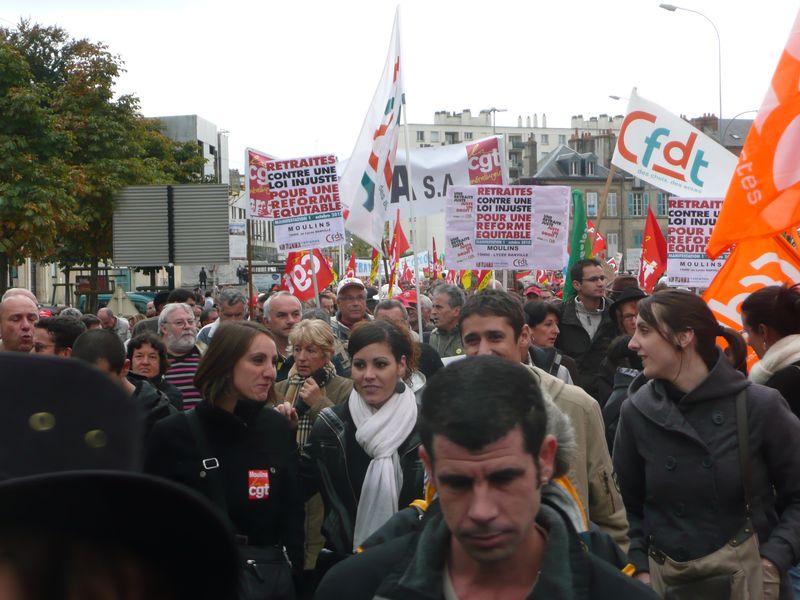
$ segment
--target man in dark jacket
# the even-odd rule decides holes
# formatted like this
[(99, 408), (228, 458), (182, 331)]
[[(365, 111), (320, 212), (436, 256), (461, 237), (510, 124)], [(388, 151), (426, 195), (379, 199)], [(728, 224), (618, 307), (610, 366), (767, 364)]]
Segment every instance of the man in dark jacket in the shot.
[(609, 344), (616, 335), (616, 326), (610, 315), (608, 300), (604, 297), (606, 277), (599, 262), (594, 259), (585, 259), (575, 263), (570, 272), (571, 279), (576, 295), (563, 304), (559, 326), (560, 332), (556, 341), (556, 347), (576, 361), (579, 373), (578, 381), (573, 382), (597, 399), (598, 395), (597, 380), (600, 370), (600, 365)]
[(420, 532), (412, 532), (365, 551), (337, 565), (324, 579), (315, 597), (324, 600), (337, 598), (360, 599), (374, 598), (406, 600), (471, 597), (538, 598), (655, 598), (653, 592), (585, 552), (576, 536), (554, 509), (541, 503), (541, 487), (553, 475), (556, 440), (546, 432), (546, 416), (540, 388), (524, 366), (492, 355), (461, 360), (442, 370), (426, 387), (420, 411), (419, 428), (424, 447), (419, 450), (429, 477), (439, 493), (441, 513), (428, 515)]

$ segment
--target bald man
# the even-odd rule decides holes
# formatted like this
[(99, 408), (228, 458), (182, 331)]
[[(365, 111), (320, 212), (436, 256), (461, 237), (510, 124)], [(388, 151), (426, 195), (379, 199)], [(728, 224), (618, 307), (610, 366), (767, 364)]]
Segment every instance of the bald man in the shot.
[(32, 350), (34, 343), (34, 326), (39, 317), (38, 306), (31, 298), (24, 294), (6, 295), (0, 305), (0, 335), (2, 339), (2, 350), (28, 353)]

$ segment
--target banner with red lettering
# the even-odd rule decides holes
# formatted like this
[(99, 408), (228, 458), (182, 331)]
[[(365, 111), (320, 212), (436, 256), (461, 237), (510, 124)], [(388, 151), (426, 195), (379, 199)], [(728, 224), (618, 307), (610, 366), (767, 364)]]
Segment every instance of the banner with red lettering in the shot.
[(634, 87), (630, 97), (627, 114), (620, 128), (612, 163), (630, 174), (672, 194), (682, 197), (693, 197), (708, 198), (724, 197), (736, 166), (737, 157), (682, 119), (656, 104), (638, 96)]
[(449, 189), (445, 214), (445, 266), (449, 269), (509, 269), (516, 270), (534, 267), (555, 270), (562, 269), (566, 263), (569, 188), (562, 186), (455, 186)]
[(706, 254), (706, 247), (722, 205), (722, 199), (693, 199), (670, 197), (668, 201), (668, 226), (667, 233), (669, 282), (673, 285), (690, 287), (707, 288), (725, 263), (727, 254), (716, 260), (709, 259)]
[(264, 164), (268, 190), (267, 209), (268, 217), (272, 219), (279, 252), (328, 247), (340, 244), (344, 239), (344, 225), (336, 165), (336, 158), (333, 154), (309, 157), (271, 161)]
[(290, 252), (287, 257), (285, 272), (282, 278), (281, 289), (288, 291), (302, 301), (314, 299), (314, 288), (312, 274), (316, 271), (317, 287), (321, 292), (334, 281), (334, 276), (328, 263), (319, 250), (315, 249), (313, 253), (314, 266), (312, 270), (312, 252)]

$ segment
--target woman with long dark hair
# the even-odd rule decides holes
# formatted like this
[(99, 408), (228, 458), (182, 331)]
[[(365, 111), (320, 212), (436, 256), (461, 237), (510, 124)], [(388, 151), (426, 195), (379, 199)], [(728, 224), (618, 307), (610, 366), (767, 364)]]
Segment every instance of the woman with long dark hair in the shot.
[(629, 553), (641, 579), (651, 583), (658, 594), (682, 598), (777, 598), (783, 578), (783, 597), (792, 597), (785, 574), (800, 552), (800, 424), (777, 391), (749, 382), (716, 347), (716, 336), (731, 337), (732, 331), (719, 325), (702, 298), (683, 290), (664, 290), (640, 301), (635, 333), (629, 345), (642, 360), (643, 374), (631, 383), (629, 400), (622, 406), (613, 457), (630, 524), (631, 547)]
[(741, 310), (745, 333), (749, 344), (761, 360), (751, 369), (749, 376), (751, 381), (777, 389), (787, 401), (794, 414), (800, 416), (800, 285), (790, 286), (767, 286), (753, 293), (742, 303)]
[(416, 429), (417, 405), (414, 392), (403, 380), (416, 364), (415, 346), (408, 331), (387, 321), (378, 320), (357, 325), (349, 338), (348, 349), (351, 356), (354, 388), (346, 402), (323, 410), (314, 424), (309, 441), (302, 453), (302, 476), (306, 497), (321, 491), (325, 508), (325, 517), (322, 530), (326, 540), (326, 554), (320, 556), (321, 570), (352, 553), (373, 533), (401, 508), (423, 495), (424, 478), (423, 467), (417, 452), (420, 442)]

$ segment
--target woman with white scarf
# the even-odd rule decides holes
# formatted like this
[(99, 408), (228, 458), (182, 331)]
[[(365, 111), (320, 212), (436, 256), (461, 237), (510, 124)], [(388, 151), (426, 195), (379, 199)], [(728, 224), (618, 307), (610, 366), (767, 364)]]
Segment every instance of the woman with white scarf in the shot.
[(399, 510), (423, 495), (424, 471), (417, 452), (420, 442), (416, 429), (417, 409), (414, 392), (402, 380), (416, 364), (415, 347), (408, 332), (386, 321), (362, 322), (353, 330), (347, 347), (352, 360), (353, 390), (347, 402), (323, 410), (314, 424), (309, 441), (303, 449), (301, 471), (306, 497), (321, 492), (325, 506), (325, 518), (322, 529), (327, 542), (318, 562), (318, 570), (323, 571), (356, 550), (363, 541)]
[(767, 286), (753, 293), (743, 302), (741, 310), (745, 333), (749, 344), (761, 360), (750, 370), (749, 379), (754, 382), (777, 389), (787, 401), (793, 413), (800, 418), (800, 285), (786, 286)]

